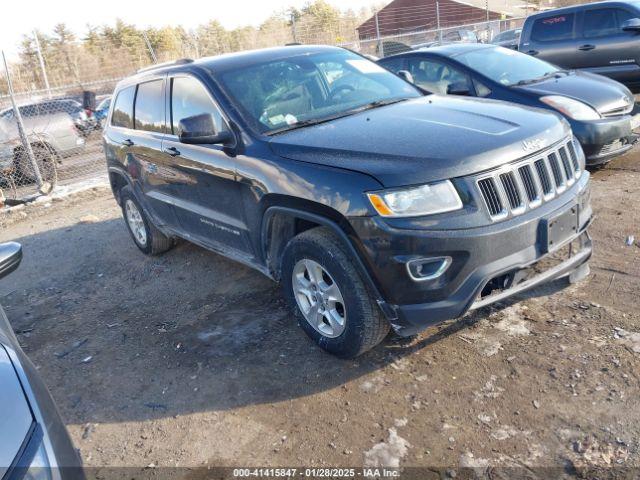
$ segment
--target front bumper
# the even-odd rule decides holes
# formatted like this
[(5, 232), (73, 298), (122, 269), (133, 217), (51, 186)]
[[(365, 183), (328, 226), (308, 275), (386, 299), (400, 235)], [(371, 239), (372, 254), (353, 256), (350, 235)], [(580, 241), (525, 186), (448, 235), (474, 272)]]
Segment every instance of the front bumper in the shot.
[[(563, 196), (524, 215), (481, 227), (446, 231), (421, 230), (404, 230), (384, 228), (378, 221), (379, 230), (374, 233), (369, 224), (368, 235), (358, 231), (366, 252), (374, 255), (370, 267), (384, 299), (383, 309), (395, 331), (402, 336), (412, 335), (432, 325), (460, 317), (471, 309), (479, 308), (507, 298), (546, 282), (570, 275), (587, 262), (591, 255), (592, 247), (587, 231), (593, 215), (589, 199), (588, 175), (585, 171), (582, 186), (576, 185), (580, 194)], [(403, 261), (416, 255), (430, 257), (450, 257), (450, 267), (438, 278), (424, 282), (411, 281)], [(546, 226), (551, 218), (576, 207), (578, 220), (576, 231), (549, 252)], [(571, 244), (571, 254), (568, 258), (538, 272), (531, 272)]]
[(633, 133), (631, 129), (631, 117), (626, 115), (617, 117), (605, 118), (593, 121), (570, 121), (571, 127), (575, 136), (579, 141), (585, 153), (587, 166), (596, 166), (604, 164), (612, 159), (625, 153), (631, 149), (638, 140), (638, 136)]

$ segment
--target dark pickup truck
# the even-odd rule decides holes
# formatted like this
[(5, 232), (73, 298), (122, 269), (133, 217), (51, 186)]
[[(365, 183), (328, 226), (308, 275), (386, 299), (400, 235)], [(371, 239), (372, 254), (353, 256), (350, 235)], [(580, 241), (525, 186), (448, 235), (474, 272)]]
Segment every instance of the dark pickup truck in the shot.
[(587, 273), (592, 244), (586, 231), (592, 216), (584, 154), (565, 120), (555, 113), (497, 101), (430, 95), (360, 55), (337, 47), (290, 46), (156, 66), (118, 84), (103, 136), (111, 186), (137, 248), (150, 255), (169, 250), (175, 238), (182, 238), (247, 264), (280, 283), (302, 328), (321, 348), (343, 357), (354, 357), (379, 343), (392, 328), (404, 336), (556, 278), (571, 277), (576, 281)]
[(537, 13), (528, 17), (522, 29), (519, 48), (521, 52), (533, 55), (566, 69), (582, 69), (609, 77), (618, 81), (633, 89), (640, 89), (640, 0), (629, 1), (609, 1), (586, 4)]

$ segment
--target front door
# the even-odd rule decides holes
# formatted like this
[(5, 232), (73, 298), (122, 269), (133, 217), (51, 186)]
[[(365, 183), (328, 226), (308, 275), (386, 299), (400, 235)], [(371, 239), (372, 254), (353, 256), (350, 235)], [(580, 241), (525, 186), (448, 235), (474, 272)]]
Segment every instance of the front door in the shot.
[(228, 122), (207, 88), (199, 79), (189, 75), (176, 75), (169, 79), (169, 89), (170, 97), (168, 103), (170, 130), (163, 143), (163, 155), (172, 163), (174, 174), (173, 183), (175, 195), (174, 204), (183, 234), (190, 240), (218, 250), (226, 250), (231, 249), (237, 253), (252, 256), (247, 227), (245, 221), (239, 187), (236, 181), (236, 160), (223, 145), (192, 145), (181, 143), (178, 137), (180, 119), (201, 114), (212, 114), (218, 131), (229, 130)]

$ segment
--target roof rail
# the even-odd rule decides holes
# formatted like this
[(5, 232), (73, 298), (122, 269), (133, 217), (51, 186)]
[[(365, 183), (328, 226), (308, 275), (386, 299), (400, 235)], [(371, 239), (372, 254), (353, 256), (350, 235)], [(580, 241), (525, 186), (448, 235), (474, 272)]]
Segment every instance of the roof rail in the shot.
[(137, 73), (145, 72), (165, 67), (177, 65), (182, 65), (186, 64), (193, 63), (194, 60), (189, 58), (183, 58), (174, 61), (170, 61), (152, 65), (147, 67), (142, 68), (137, 70)]

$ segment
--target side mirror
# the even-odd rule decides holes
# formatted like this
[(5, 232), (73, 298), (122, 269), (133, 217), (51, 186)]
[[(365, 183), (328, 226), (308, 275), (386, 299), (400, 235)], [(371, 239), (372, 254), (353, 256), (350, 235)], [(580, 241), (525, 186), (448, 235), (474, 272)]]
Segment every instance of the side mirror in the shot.
[(178, 132), (179, 139), (181, 143), (190, 144), (224, 144), (230, 142), (233, 138), (231, 131), (219, 132), (216, 130), (215, 123), (211, 114), (200, 114), (185, 118), (179, 121)]
[(15, 242), (9, 242), (0, 244), (0, 279), (17, 269), (22, 259), (22, 249), (21, 245)]
[(402, 78), (408, 82), (413, 84), (414, 82), (413, 76), (412, 75), (409, 71), (405, 70), (401, 70), (397, 72), (397, 75)]
[(640, 18), (634, 18), (627, 20), (622, 23), (622, 29), (623, 31), (632, 32), (640, 32)]
[(447, 88), (447, 94), (455, 95), (468, 96), (471, 94), (469, 87), (467, 82), (454, 82), (456, 83), (449, 84)]

